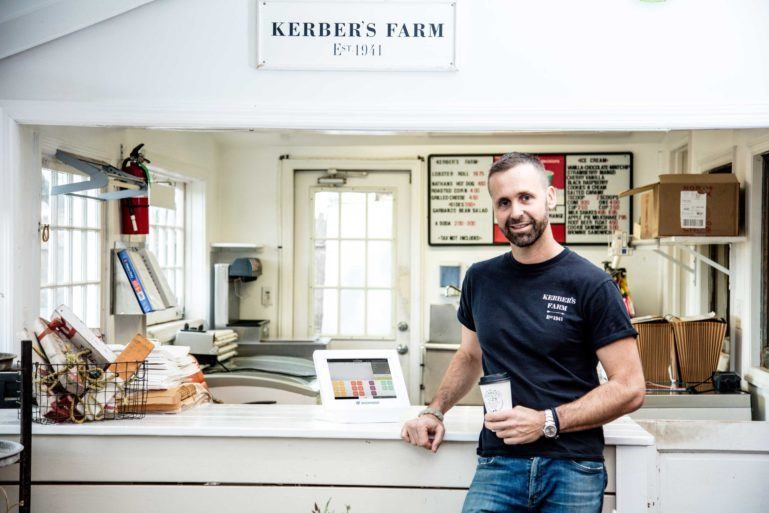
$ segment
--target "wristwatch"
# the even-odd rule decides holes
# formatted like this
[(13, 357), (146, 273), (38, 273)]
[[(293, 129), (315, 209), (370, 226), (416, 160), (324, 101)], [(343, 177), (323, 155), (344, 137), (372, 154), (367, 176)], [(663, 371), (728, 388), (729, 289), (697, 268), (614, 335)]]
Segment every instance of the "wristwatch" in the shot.
[(545, 415), (545, 423), (543, 429), (543, 433), (546, 438), (553, 439), (557, 437), (558, 433), (558, 427), (555, 418), (554, 414), (553, 409), (548, 409), (544, 411)]
[(435, 416), (438, 420), (442, 422), (444, 421), (444, 417), (443, 413), (439, 410), (435, 408), (432, 408), (428, 407), (419, 412), (418, 417), (421, 417), (422, 415), (429, 414)]

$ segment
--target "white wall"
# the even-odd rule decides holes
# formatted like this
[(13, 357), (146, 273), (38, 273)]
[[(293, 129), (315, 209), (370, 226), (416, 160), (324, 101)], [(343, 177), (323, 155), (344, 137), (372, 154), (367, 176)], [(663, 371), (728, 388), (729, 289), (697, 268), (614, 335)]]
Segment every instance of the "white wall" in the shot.
[[(81, 102), (70, 106), (68, 115), (81, 119), (89, 115), (105, 116), (112, 124), (124, 115), (115, 110), (116, 104), (128, 104), (146, 115), (145, 123), (181, 127), (196, 123), (196, 112), (208, 121), (225, 119), (228, 126), (280, 128), (436, 129), (440, 130), (606, 128), (620, 129), (761, 126), (769, 125), (769, 62), (764, 58), (769, 39), (764, 22), (769, 16), (769, 4), (761, 0), (746, 0), (740, 3), (693, 0), (662, 2), (599, 0), (587, 3), (562, 0), (527, 2), (458, 0), (457, 5), (458, 72), (287, 72), (258, 70), (253, 66), (255, 0), (230, 0), (226, 3), (201, 0), (158, 0), (116, 17), (0, 61), (0, 99)], [(10, 110), (34, 117), (48, 115), (44, 107), (31, 114), (23, 104), (9, 103)], [(157, 106), (172, 108), (176, 119), (169, 119)], [(40, 124), (40, 119), (22, 120)]]
[[(253, 133), (219, 137), (221, 162), (220, 193), (220, 224), (218, 232), (222, 242), (248, 242), (266, 245), (265, 249), (259, 256), (264, 265), (264, 275), (251, 288), (244, 287), (245, 298), (241, 302), (241, 317), (270, 319), (272, 326), (276, 327), (278, 297), (272, 307), (262, 307), (260, 300), (260, 286), (270, 286), (277, 292), (278, 245), (288, 243), (279, 239), (280, 156), (287, 154), (293, 159), (371, 159), (371, 167), (376, 169), (376, 159), (413, 159), (435, 153), (495, 153), (513, 150), (549, 152), (570, 151), (632, 151), (634, 159), (634, 181), (638, 185), (656, 181), (658, 166), (658, 152), (663, 135), (654, 133), (632, 134), (555, 135), (440, 137), (420, 135), (402, 136), (343, 136), (290, 134), (274, 135)], [(429, 304), (445, 302), (438, 286), (438, 267), (443, 262), (462, 262), (464, 271), (471, 263), (505, 252), (506, 247), (429, 247), (424, 239), (420, 247), (424, 263), (423, 292), (423, 339), (427, 338)], [(660, 259), (652, 252), (639, 252), (621, 261), (622, 265), (628, 268), (631, 291), (639, 314), (661, 313)], [(606, 246), (575, 246), (571, 248), (598, 265), (606, 258)], [(420, 197), (426, 197), (427, 191), (422, 185), (413, 192)], [(417, 214), (427, 223), (427, 214), (425, 210)], [(638, 218), (638, 208), (634, 208), (634, 217)]]

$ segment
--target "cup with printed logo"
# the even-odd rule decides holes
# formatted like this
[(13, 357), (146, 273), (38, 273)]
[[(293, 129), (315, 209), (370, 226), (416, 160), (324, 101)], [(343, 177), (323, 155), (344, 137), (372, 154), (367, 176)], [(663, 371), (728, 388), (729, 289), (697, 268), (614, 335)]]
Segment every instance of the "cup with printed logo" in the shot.
[(510, 379), (507, 373), (503, 373), (493, 374), (482, 376), (479, 382), (479, 385), (487, 413), (513, 408)]

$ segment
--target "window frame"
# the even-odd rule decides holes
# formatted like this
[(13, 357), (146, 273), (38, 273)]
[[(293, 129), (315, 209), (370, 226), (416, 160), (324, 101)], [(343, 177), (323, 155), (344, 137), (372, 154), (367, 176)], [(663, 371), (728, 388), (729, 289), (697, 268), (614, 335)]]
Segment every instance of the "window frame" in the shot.
[[(396, 188), (383, 186), (345, 186), (341, 187), (325, 186), (309, 186), (310, 202), (309, 214), (310, 220), (310, 248), (308, 284), (309, 289), (308, 300), (308, 325), (309, 333), (342, 341), (397, 341), (396, 327), (397, 301), (397, 206), (398, 196)], [(323, 238), (323, 240), (338, 240), (341, 247), (341, 240), (360, 240), (364, 242), (366, 253), (363, 258), (365, 263), (364, 274), (366, 282), (368, 273), (367, 244), (369, 240), (386, 240), (391, 242), (391, 287), (368, 287), (367, 283), (363, 286), (342, 286), (339, 280), (337, 286), (316, 286), (315, 281), (315, 244), (318, 239), (315, 235), (315, 196), (317, 192), (335, 192), (340, 194), (344, 192), (383, 193), (391, 194), (393, 199), (392, 218), (392, 236), (388, 239), (368, 237), (368, 223), (364, 222), (365, 230), (365, 238), (341, 238), (341, 232), (337, 238)], [(367, 292), (371, 290), (390, 290), (390, 310), (391, 314), (390, 331), (387, 335), (353, 335), (336, 333), (330, 334), (316, 331), (315, 324), (315, 289), (334, 289), (340, 292), (337, 296), (337, 332), (341, 323), (341, 289), (363, 290), (364, 294), (364, 330), (368, 327)], [(341, 211), (338, 219), (341, 224)], [(341, 280), (341, 272), (337, 279)], [(368, 205), (365, 211), (368, 215)], [(341, 210), (341, 200), (339, 204)]]
[[(39, 238), (41, 254), (38, 267), (41, 271), (43, 244), (51, 244), (51, 231), (68, 231), (71, 235), (75, 230), (84, 233), (97, 232), (98, 279), (63, 282), (54, 282), (49, 279), (44, 285), (41, 274), (39, 282), (39, 291), (38, 295), (39, 303), (38, 311), (42, 316), (42, 293), (44, 289), (51, 289), (68, 288), (70, 300), (73, 296), (74, 287), (94, 285), (98, 287), (97, 296), (99, 300), (99, 305), (97, 315), (99, 326), (87, 326), (105, 333), (108, 321), (109, 289), (104, 286), (110, 275), (105, 265), (108, 258), (107, 247), (109, 233), (108, 218), (108, 207), (107, 202), (93, 198), (83, 198), (84, 201), (96, 201), (99, 208), (99, 227), (95, 228), (70, 225), (53, 225), (53, 215), (54, 209), (50, 208), (50, 195), (50, 187), (46, 193), (49, 200), (49, 214), (48, 223), (43, 223), (42, 214), (42, 204), (45, 196), (41, 189), (40, 206), (40, 228), (48, 224), (49, 230), (49, 240), (44, 242)], [(59, 162), (49, 155), (43, 154), (40, 163), (41, 183), (43, 179), (43, 174), (45, 170), (58, 173), (64, 173), (79, 177), (86, 176), (77, 170)], [(72, 247), (70, 234), (70, 265), (72, 265)], [(43, 318), (49, 319), (52, 313), (47, 311)], [(88, 323), (87, 315), (84, 315), (83, 322)], [(73, 307), (72, 300), (67, 305)], [(49, 246), (49, 259), (51, 256), (51, 251)], [(55, 195), (70, 197), (71, 195)], [(59, 305), (53, 304), (52, 309)], [(53, 303), (58, 303), (54, 298)]]
[[(153, 182), (178, 189), (182, 188), (182, 204), (180, 209), (175, 205), (175, 216), (181, 215), (182, 226), (152, 223), (152, 214), (151, 209), (164, 208), (152, 205), (150, 199), (149, 227), (151, 235), (154, 229), (172, 230), (181, 233), (182, 241), (182, 267), (165, 267), (161, 266), (161, 271), (166, 272), (169, 268), (179, 272), (182, 280), (181, 295), (177, 297), (176, 314), (171, 318), (167, 315), (156, 315), (155, 311), (147, 316), (147, 325), (154, 325), (184, 318), (186, 313), (187, 277), (187, 272), (189, 264), (188, 257), (188, 214), (187, 210), (188, 200), (188, 183), (151, 170)], [(148, 249), (152, 249), (149, 240), (150, 234), (145, 237), (145, 245)], [(174, 278), (174, 289), (176, 289), (176, 278)], [(154, 257), (158, 258), (157, 251)]]
[[(767, 217), (769, 213), (769, 152), (761, 156), (762, 165), (761, 174), (761, 210), (760, 243), (759, 247), (761, 276), (759, 315), (759, 359), (757, 367), (769, 372), (769, 328), (767, 324), (769, 320), (769, 221)], [(767, 357), (763, 356), (766, 351)]]

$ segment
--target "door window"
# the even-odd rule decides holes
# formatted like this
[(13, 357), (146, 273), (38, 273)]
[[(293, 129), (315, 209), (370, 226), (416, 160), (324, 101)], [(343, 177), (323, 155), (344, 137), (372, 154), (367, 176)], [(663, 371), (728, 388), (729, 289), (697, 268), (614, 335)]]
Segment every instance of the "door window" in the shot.
[(310, 292), (313, 299), (311, 317), (314, 332), (319, 335), (346, 338), (394, 338), (394, 316), (395, 220), (394, 195), (392, 191), (376, 190), (314, 189), (312, 193), (312, 266)]

